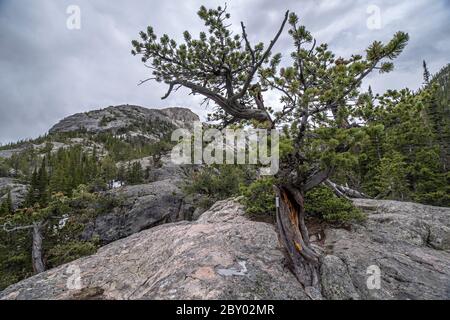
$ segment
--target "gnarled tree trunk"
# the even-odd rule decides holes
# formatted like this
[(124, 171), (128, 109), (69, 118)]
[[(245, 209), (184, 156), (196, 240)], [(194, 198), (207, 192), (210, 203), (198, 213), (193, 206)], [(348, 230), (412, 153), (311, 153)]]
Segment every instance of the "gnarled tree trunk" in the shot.
[(37, 222), (32, 225), (32, 265), (35, 273), (37, 274), (45, 271), (45, 265), (43, 261), (42, 254), (42, 228), (43, 224), (41, 222)]
[(304, 195), (302, 191), (291, 186), (276, 186), (275, 189), (279, 200), (279, 204), (276, 215), (279, 238), (281, 243), (285, 249), (285, 254), (291, 269), (295, 276), (305, 289), (305, 292), (312, 298), (316, 299), (321, 297), (320, 281), (319, 277), (320, 257), (312, 248), (310, 244), (308, 232), (305, 223)]

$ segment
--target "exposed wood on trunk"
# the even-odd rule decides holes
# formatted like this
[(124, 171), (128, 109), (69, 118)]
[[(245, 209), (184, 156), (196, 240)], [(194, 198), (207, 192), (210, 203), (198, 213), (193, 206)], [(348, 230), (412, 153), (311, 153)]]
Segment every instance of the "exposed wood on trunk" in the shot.
[(275, 189), (279, 200), (279, 207), (276, 214), (279, 239), (285, 250), (285, 254), (291, 269), (301, 284), (306, 288), (313, 287), (320, 291), (319, 276), (319, 255), (311, 248), (308, 234), (304, 219), (305, 215), (302, 192), (292, 187), (284, 186), (277, 186)]
[(42, 230), (46, 223), (40, 222), (34, 222), (33, 224), (24, 226), (14, 226), (9, 223), (5, 223), (5, 224), (1, 226), (5, 232), (12, 232), (20, 230), (27, 230), (31, 229), (32, 233), (32, 263), (33, 269), (36, 274), (45, 271), (45, 265), (43, 261), (42, 252), (42, 240), (43, 242)]
[(34, 271), (37, 274), (45, 271), (45, 265), (43, 261), (42, 254), (42, 228), (43, 224), (40, 222), (38, 222), (33, 224), (32, 231), (32, 263)]

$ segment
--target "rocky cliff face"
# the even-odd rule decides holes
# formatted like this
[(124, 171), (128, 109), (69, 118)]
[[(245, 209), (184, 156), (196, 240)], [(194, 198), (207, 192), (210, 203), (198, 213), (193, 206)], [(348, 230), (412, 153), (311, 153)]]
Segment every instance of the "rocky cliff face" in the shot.
[[(96, 254), (32, 277), (10, 287), (0, 293), (0, 299), (242, 299), (309, 299), (307, 294), (293, 276), (284, 266), (282, 253), (273, 226), (265, 223), (250, 221), (244, 217), (243, 208), (234, 200), (218, 202), (195, 222), (181, 222), (162, 225), (136, 234), (103, 247)], [(391, 201), (357, 200), (356, 204), (368, 212), (368, 220), (364, 224), (345, 229), (328, 228), (325, 232), (325, 241), (316, 243), (316, 247), (323, 252), (323, 262), (321, 270), (322, 292), (325, 299), (450, 299), (449, 209)], [(380, 289), (369, 289), (367, 285), (367, 267), (378, 266), (381, 272)], [(72, 288), (73, 270), (80, 270), (80, 287)]]
[(28, 190), (27, 191), (28, 186), (20, 182), (15, 179), (6, 177), (0, 177), (0, 203), (6, 200), (8, 191), (9, 191), (11, 195), (12, 205), (15, 210), (22, 205), (25, 200), (26, 195)]
[(122, 205), (115, 207), (112, 211), (97, 217), (86, 225), (82, 238), (87, 240), (97, 237), (104, 243), (108, 243), (131, 235), (138, 232), (161, 224), (183, 220), (192, 220), (195, 209), (194, 198), (196, 197), (186, 195), (183, 191), (183, 186), (188, 175), (193, 166), (184, 166), (176, 165), (172, 163), (169, 156), (164, 156), (161, 160), (161, 165), (157, 167), (153, 167), (152, 160), (148, 158), (138, 159), (143, 167), (151, 166), (151, 182), (143, 184), (125, 186), (110, 190), (106, 192), (108, 196), (111, 196), (122, 202)]
[[(52, 146), (51, 152), (53, 153), (62, 148), (66, 148), (77, 145), (82, 146), (84, 150), (91, 151), (95, 148), (98, 153), (103, 155), (106, 153), (104, 145), (91, 139), (100, 133), (109, 133), (120, 140), (124, 141), (136, 139), (142, 142), (153, 143), (169, 138), (174, 129), (181, 128), (192, 129), (194, 122), (199, 122), (200, 118), (189, 109), (185, 108), (176, 107), (161, 109), (150, 109), (138, 106), (130, 105), (122, 105), (118, 106), (111, 106), (103, 109), (90, 111), (83, 113), (78, 113), (65, 118), (53, 126), (49, 131), (49, 135), (43, 142), (42, 139), (32, 140), (16, 144), (9, 149), (3, 148), (0, 151), (0, 160), (9, 159), (16, 155), (20, 156), (26, 152), (32, 150), (37, 154), (44, 155), (48, 146), (46, 142), (51, 142)], [(53, 134), (64, 133), (72, 132), (76, 137), (66, 138), (63, 143), (52, 137)], [(19, 177), (22, 173), (11, 169), (7, 176)], [(91, 134), (91, 138), (84, 136), (84, 132)]]
[(123, 200), (123, 205), (114, 208), (110, 213), (99, 216), (93, 221), (88, 222), (83, 233), (82, 239), (89, 240), (96, 236), (104, 243), (108, 243), (161, 224), (183, 220), (190, 220), (194, 209), (192, 203), (183, 193), (179, 186), (169, 179), (146, 184), (127, 186), (122, 187), (110, 192), (114, 197)]
[(130, 105), (122, 105), (120, 106), (113, 106), (100, 110), (74, 114), (62, 120), (50, 129), (48, 133), (67, 132), (76, 131), (82, 129), (95, 133), (107, 131), (110, 132), (119, 133), (127, 131), (131, 131), (137, 127), (144, 125), (148, 128), (152, 127), (156, 129), (155, 134), (160, 133), (161, 129), (161, 125), (168, 124), (173, 127), (190, 128), (195, 121), (200, 121), (199, 117), (188, 109), (182, 108), (150, 109), (138, 106)]

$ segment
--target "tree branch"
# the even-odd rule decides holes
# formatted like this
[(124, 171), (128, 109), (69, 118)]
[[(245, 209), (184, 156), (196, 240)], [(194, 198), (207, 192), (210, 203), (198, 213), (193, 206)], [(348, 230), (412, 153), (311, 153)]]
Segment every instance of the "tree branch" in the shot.
[(243, 22), (241, 22), (241, 25), (243, 37), (246, 43), (246, 46), (247, 48), (250, 52), (252, 59), (252, 63), (255, 64), (256, 62), (255, 52), (254, 51), (251, 46), (247, 37), (247, 34), (245, 30), (245, 26)]
[(350, 188), (346, 186), (339, 185), (335, 183), (328, 179), (324, 182), (330, 187), (340, 196), (348, 199), (349, 198), (362, 198), (369, 199), (370, 197), (361, 192), (358, 191)]
[(328, 179), (333, 170), (333, 168), (327, 168), (325, 169), (320, 171), (308, 178), (304, 186), (304, 188), (305, 192), (312, 189), (317, 186), (324, 182), (324, 181)]
[(230, 98), (231, 101), (235, 101), (243, 97), (247, 91), (253, 79), (256, 72), (267, 58), (269, 56), (272, 49), (282, 32), (287, 21), (289, 13), (289, 11), (285, 12), (285, 17), (283, 21), (279, 30), (276, 35), (270, 43), (270, 44), (259, 61), (254, 65), (253, 65), (252, 69), (249, 73), (243, 87), (240, 92), (236, 94)]
[[(25, 230), (33, 228), (33, 225), (21, 226), (14, 227), (11, 223), (8, 222), (2, 225), (1, 226), (4, 231), (8, 233), (20, 230)], [(12, 227), (13, 228), (8, 228), (8, 226)]]

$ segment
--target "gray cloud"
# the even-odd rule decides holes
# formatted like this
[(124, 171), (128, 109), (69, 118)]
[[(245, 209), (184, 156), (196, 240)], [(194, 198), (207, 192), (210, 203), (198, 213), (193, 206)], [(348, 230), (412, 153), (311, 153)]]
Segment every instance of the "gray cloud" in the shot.
[[(124, 103), (143, 105), (148, 107), (185, 106), (204, 116), (206, 112), (199, 104), (199, 98), (190, 96), (180, 91), (163, 101), (159, 98), (165, 93), (165, 86), (152, 82), (138, 88), (138, 81), (148, 76), (148, 70), (134, 57), (130, 55), (130, 41), (150, 23), (159, 34), (164, 33), (177, 37), (187, 28), (196, 34), (202, 25), (194, 13), (203, 2), (211, 6), (221, 5), (225, 1), (168, 1), (130, 0), (125, 2), (101, 0), (38, 0), (0, 0), (0, 142), (4, 143), (22, 138), (35, 137), (46, 132), (50, 126), (60, 119), (73, 113)], [(386, 41), (398, 30), (409, 32), (412, 40), (403, 55), (397, 60), (396, 71), (388, 75), (373, 74), (364, 85), (372, 85), (375, 91), (381, 92), (388, 88), (419, 87), (422, 80), (421, 61), (426, 58), (433, 73), (448, 62), (450, 47), (450, 6), (447, 0), (418, 0), (412, 1), (364, 0), (288, 0), (284, 1), (262, 0), (228, 0), (233, 22), (245, 21), (252, 41), (268, 41), (273, 35), (286, 9), (292, 10), (298, 13), (302, 21), (320, 42), (328, 42), (332, 50), (343, 56), (362, 52), (366, 46), (376, 39)], [(72, 4), (81, 7), (81, 30), (70, 30), (66, 29), (67, 7)], [(378, 30), (369, 30), (366, 25), (368, 16), (367, 9), (372, 3), (381, 9), (382, 28)], [(285, 33), (275, 48), (287, 57), (292, 43), (289, 37)], [(268, 98), (274, 105), (277, 101), (274, 96)]]

